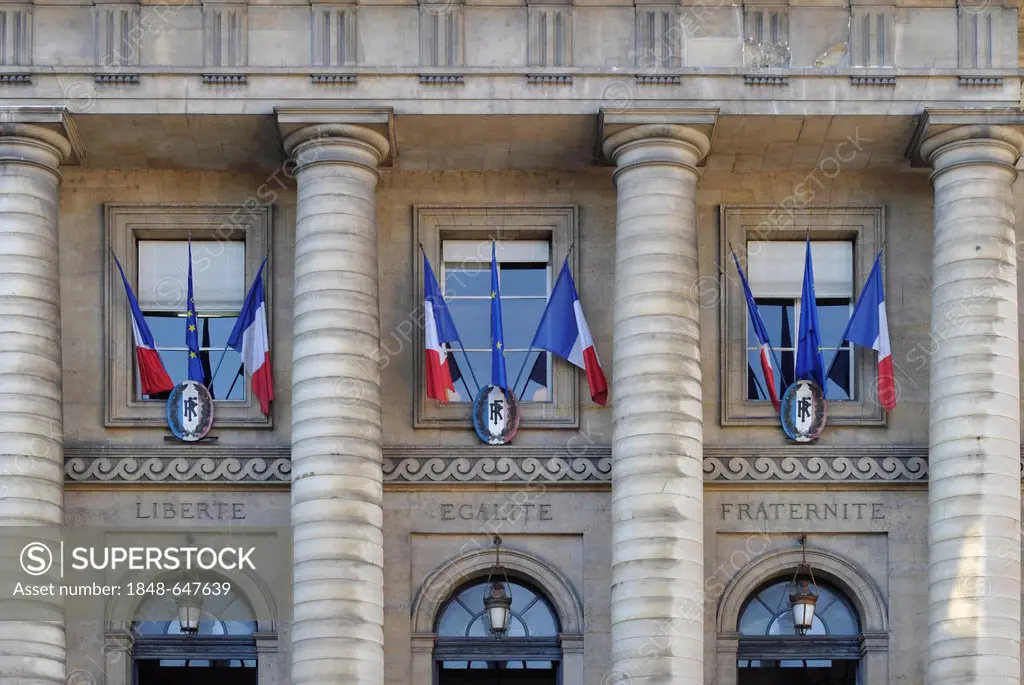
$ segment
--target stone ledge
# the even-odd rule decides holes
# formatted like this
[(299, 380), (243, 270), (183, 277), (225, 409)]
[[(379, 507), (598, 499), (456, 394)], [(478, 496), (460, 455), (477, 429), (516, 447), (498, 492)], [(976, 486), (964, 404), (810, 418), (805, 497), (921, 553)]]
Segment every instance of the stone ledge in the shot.
[(202, 74), (202, 83), (208, 85), (245, 85), (247, 82), (247, 74)]
[(460, 74), (419, 74), (419, 81), (421, 85), (464, 85), (464, 75)]
[(681, 75), (677, 74), (635, 74), (634, 78), (637, 84), (648, 86), (673, 86), (681, 84)]
[(744, 84), (750, 86), (789, 86), (789, 77), (780, 75), (770, 75), (744, 74)]
[(311, 83), (319, 85), (353, 85), (357, 83), (357, 74), (310, 74)]
[(852, 86), (859, 87), (869, 87), (873, 86), (888, 87), (894, 87), (896, 84), (896, 76), (850, 76), (850, 82)]
[(274, 484), (291, 483), (291, 460), (285, 457), (269, 458), (253, 456), (236, 457), (226, 455), (218, 457), (173, 456), (129, 457), (73, 457), (65, 459), (65, 481), (72, 483), (92, 482), (117, 483), (160, 482), (164, 483), (187, 482), (237, 482)]
[(572, 75), (564, 74), (526, 74), (527, 85), (564, 85), (568, 86), (573, 84), (573, 79)]
[(140, 81), (140, 75), (137, 73), (94, 73), (94, 82), (98, 84), (123, 85), (137, 85)]
[(0, 75), (0, 85), (33, 85), (33, 78), (31, 73), (4, 73)]
[(958, 78), (958, 84), (963, 87), (1001, 87), (1003, 84), (1003, 77), (991, 77), (969, 76), (960, 75)]
[[(65, 480), (69, 483), (224, 483), (287, 484), (291, 481), (290, 447), (269, 447), (206, 445), (139, 446), (105, 445), (70, 445), (65, 448)], [(607, 445), (574, 445), (571, 440), (558, 447), (431, 447), (396, 446), (382, 448), (384, 482), (412, 484), (529, 482), (533, 481), (591, 484), (611, 482), (611, 448)], [(704, 450), (703, 468), (705, 483), (791, 482), (796, 483), (927, 483), (927, 446), (790, 446), (763, 447), (707, 446)]]

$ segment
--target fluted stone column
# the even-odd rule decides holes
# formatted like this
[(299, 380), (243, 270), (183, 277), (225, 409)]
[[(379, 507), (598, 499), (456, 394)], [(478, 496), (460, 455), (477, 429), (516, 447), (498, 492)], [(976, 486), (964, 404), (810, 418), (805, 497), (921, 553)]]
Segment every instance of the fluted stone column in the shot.
[(628, 682), (632, 685), (703, 685), (703, 586), (702, 400), (698, 303), (694, 296), (698, 273), (695, 191), (699, 176), (697, 164), (709, 151), (709, 138), (694, 129), (676, 125), (641, 125), (615, 133), (604, 141), (605, 154), (618, 166), (614, 176), (617, 192), (615, 292), (613, 310), (613, 373), (612, 504), (613, 526), (611, 627), (613, 674), (606, 682)]
[(388, 140), (367, 128), (339, 124), (308, 127), (286, 137), (285, 146), (296, 162), (297, 195), (292, 390), (292, 522), (294, 537), (294, 612), (292, 634), (292, 685), (381, 685), (383, 681), (383, 575), (381, 422), (379, 356), (378, 262), (375, 198), (377, 166), (387, 153)]
[(936, 348), (930, 360), (929, 417), (929, 640), (928, 685), (1011, 685), (1019, 683), (1021, 619), (1020, 551), (1021, 486), (1017, 279), (1012, 185), (1017, 175), (1013, 165), (1024, 148), (1024, 136), (1009, 128), (966, 125), (940, 133), (924, 142), (920, 153), (935, 168), (932, 177), (935, 197), (931, 324)]
[[(57, 227), (60, 175), (57, 168), (71, 153), (69, 141), (56, 133), (34, 125), (0, 123), (0, 526), (53, 526), (63, 523), (63, 455), (60, 292)], [(65, 634), (59, 602), (39, 608), (56, 619), (50, 622), (0, 621), (0, 685), (61, 685), (65, 678)]]

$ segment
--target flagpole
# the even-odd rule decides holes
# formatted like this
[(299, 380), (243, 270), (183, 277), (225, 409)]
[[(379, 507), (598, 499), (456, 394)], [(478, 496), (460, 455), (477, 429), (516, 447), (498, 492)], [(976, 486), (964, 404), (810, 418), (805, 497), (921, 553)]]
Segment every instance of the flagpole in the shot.
[[(772, 356), (775, 366), (779, 369), (780, 377), (780, 383), (784, 383), (785, 379), (785, 373), (776, 352), (769, 339), (768, 346)], [(738, 265), (738, 260), (730, 241), (728, 245), (731, 254)], [(719, 270), (720, 274), (728, 278), (727, 274), (719, 265)], [(783, 394), (787, 388), (783, 388)], [(783, 315), (785, 315), (785, 310), (783, 310)]]
[[(221, 354), (216, 368), (211, 377), (211, 385), (216, 377), (223, 362), (230, 344), (226, 342)], [(269, 259), (271, 255), (272, 247), (268, 245), (263, 262), (268, 272), (269, 270)], [(243, 364), (244, 366), (244, 359)]]
[[(785, 381), (785, 373), (777, 354), (769, 339), (769, 343), (768, 346), (774, 362), (780, 373), (780, 384)], [(735, 251), (730, 240), (728, 245), (730, 252), (738, 266), (738, 259), (736, 256)], [(728, 278), (728, 276), (720, 266), (719, 269), (720, 273)], [(787, 388), (783, 388), (783, 394)], [(783, 315), (785, 315), (785, 310), (782, 311)]]
[[(477, 389), (477, 393), (479, 393), (481, 387), (476, 377), (470, 359), (460, 339), (455, 340), (463, 354), (465, 361), (475, 385)], [(426, 253), (421, 241), (416, 241), (423, 257), (429, 259)], [(463, 384), (466, 386), (467, 392), (469, 391), (468, 384), (466, 384), (464, 375), (462, 376)], [(475, 394), (471, 394), (470, 401), (471, 401), (475, 398)]]
[(244, 375), (244, 361), (240, 366), (227, 393), (226, 394), (224, 399), (230, 398), (230, 394), (233, 389), (238, 378), (239, 377)]
[[(472, 365), (467, 353), (464, 348), (464, 346), (460, 340), (458, 340), (459, 349), (463, 352), (464, 358), (469, 369), (470, 373), (478, 392), (480, 391), (481, 387), (477, 379), (473, 370)], [(465, 383), (464, 377), (463, 382)]]
[[(530, 376), (528, 376), (524, 384), (523, 391), (524, 395), (527, 387), (528, 387), (530, 380)], [(548, 354), (548, 350), (540, 349), (541, 354)], [(548, 378), (549, 383), (553, 382), (553, 379)], [(546, 369), (545, 371), (545, 377), (549, 376), (548, 375)], [(527, 359), (529, 356), (529, 351), (527, 354)], [(534, 348), (531, 347), (531, 353)], [(538, 355), (538, 361), (540, 358)], [(554, 357), (551, 358), (554, 359)]]
[[(523, 361), (517, 374), (516, 380), (512, 387), (513, 391), (514, 392), (525, 368), (525, 366), (529, 359), (530, 353), (535, 349), (532, 343), (528, 349)], [(563, 263), (567, 263), (575, 246), (575, 238), (570, 243), (567, 250), (565, 258)], [(541, 321), (542, 321), (547, 311), (547, 306), (542, 314)], [(548, 295), (548, 303), (550, 303), (550, 292)]]
[[(516, 378), (516, 380), (512, 387), (513, 392), (514, 392), (522, 375), (522, 373), (528, 360), (529, 360), (529, 356), (533, 349), (533, 345), (531, 344), (522, 363)], [(543, 314), (542, 319), (543, 321)], [(525, 392), (525, 386), (524, 389)]]
[[(460, 370), (460, 379), (462, 382), (469, 395), (469, 401), (472, 402), (475, 396), (470, 390), (464, 374), (461, 373), (461, 367)], [(467, 357), (467, 364), (469, 364), (469, 361)], [(448, 350), (445, 350), (447, 355)], [(465, 351), (464, 354), (465, 357)]]
[[(853, 320), (851, 315), (837, 346), (836, 351), (825, 374), (824, 379), (828, 379), (836, 361), (842, 349), (842, 345), (849, 331), (850, 326)], [(879, 261), (881, 254), (885, 247), (885, 242), (876, 255), (876, 261)], [(856, 305), (856, 300), (854, 304)]]
[(226, 352), (229, 346), (226, 343), (225, 345), (215, 370), (211, 376), (211, 386), (216, 377), (223, 362), (226, 354)]
[[(752, 377), (754, 381), (758, 391), (763, 397), (765, 400), (770, 399), (770, 395), (765, 391), (757, 377), (755, 373), (750, 377)], [(748, 362), (748, 371), (752, 373), (753, 369)], [(765, 383), (767, 384), (767, 379), (765, 379)]]

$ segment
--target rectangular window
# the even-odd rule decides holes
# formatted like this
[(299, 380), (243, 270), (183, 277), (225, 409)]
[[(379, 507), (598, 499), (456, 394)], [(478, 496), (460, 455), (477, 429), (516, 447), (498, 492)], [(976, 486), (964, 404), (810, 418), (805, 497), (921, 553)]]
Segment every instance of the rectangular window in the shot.
[[(575, 366), (544, 351), (529, 349), (559, 269), (568, 257), (570, 271), (575, 272), (576, 253), (568, 250), (577, 238), (579, 212), (575, 205), (417, 205), (414, 209), (414, 237), (430, 261), (466, 352), (465, 356), (457, 344), (452, 347), (450, 358), (458, 366), (463, 379), (454, 379), (456, 396), (446, 404), (426, 398), (423, 354), (415, 366), (414, 427), (419, 428), (448, 428), (463, 430), (472, 425), (471, 406), (476, 390), (473, 375), (482, 387), (491, 383), (490, 281), (492, 241), (495, 247), (501, 296), (507, 381), (520, 401), (520, 426), (575, 429), (579, 427), (579, 387), (587, 382)], [(414, 302), (423, 303), (423, 259), (414, 260)], [(423, 350), (422, 328), (417, 326), (413, 334), (414, 349)]]
[[(272, 207), (223, 204), (113, 204), (104, 204), (105, 234), (111, 253), (117, 256), (149, 326), (169, 376), (176, 383), (187, 379), (186, 312), (189, 237), (192, 241), (193, 283), (201, 361), (212, 378), (213, 394), (218, 405), (216, 423), (223, 428), (247, 427), (272, 428), (272, 418), (263, 415), (241, 367), (240, 355), (229, 348), (217, 370), (228, 337), (236, 321), (248, 289), (269, 248), (272, 232)], [(104, 425), (166, 427), (166, 402), (141, 395), (132, 329), (132, 318), (120, 275), (112, 257), (105, 264)], [(273, 339), (273, 261), (263, 273), (270, 335)]]
[[(507, 378), (510, 384), (515, 384), (514, 392), (521, 401), (548, 402), (550, 397), (551, 360), (546, 352), (528, 349), (547, 303), (551, 282), (550, 245), (545, 241), (504, 241), (495, 243), (498, 267)], [(456, 352), (454, 356), (468, 383), (455, 386), (459, 402), (472, 402), (473, 397), (466, 397), (466, 386), (473, 390), (472, 375), (466, 367), (466, 358), (481, 386), (489, 384), (491, 376), (490, 285), (490, 243), (470, 240), (444, 240), (443, 245), (443, 290), (466, 353)]]
[[(193, 291), (199, 324), (200, 358), (204, 373), (204, 382), (210, 389), (215, 400), (245, 401), (247, 385), (240, 353), (230, 348), (223, 352), (245, 297), (245, 243), (237, 241), (192, 241)], [(188, 241), (140, 240), (138, 244), (138, 300), (170, 378), (176, 384), (188, 379), (188, 349), (186, 345), (186, 303), (188, 264)], [(143, 400), (140, 390), (136, 369), (136, 399)]]
[[(767, 330), (780, 372), (774, 381), (779, 398), (794, 379), (805, 246), (803, 241), (747, 241), (747, 256), (750, 287)], [(854, 359), (850, 342), (839, 346), (839, 340), (852, 313), (853, 243), (848, 241), (812, 241), (812, 252), (823, 364), (830, 376), (826, 379), (826, 398), (830, 400), (855, 400)], [(759, 344), (748, 314), (747, 321), (748, 400), (769, 400), (760, 360)]]
[(882, 206), (810, 205), (782, 210), (780, 205), (721, 205), (720, 212), (721, 315), (720, 418), (722, 426), (778, 426), (779, 417), (767, 398), (757, 341), (751, 326), (746, 302), (732, 257), (733, 250), (746, 274), (775, 353), (777, 391), (781, 394), (791, 381), (795, 370), (806, 238), (811, 240), (823, 365), (829, 372), (825, 390), (829, 402), (828, 419), (829, 425), (886, 426), (886, 414), (877, 400), (877, 367), (875, 351), (847, 344), (841, 346), (839, 341), (885, 237), (884, 210)]

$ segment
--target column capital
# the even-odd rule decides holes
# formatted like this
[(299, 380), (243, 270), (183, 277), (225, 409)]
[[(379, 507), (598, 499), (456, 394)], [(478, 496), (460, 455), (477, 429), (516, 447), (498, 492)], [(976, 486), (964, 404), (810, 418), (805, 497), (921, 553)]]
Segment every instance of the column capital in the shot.
[(286, 154), (297, 157), (295, 151), (300, 145), (314, 139), (336, 139), (343, 144), (347, 138), (356, 145), (369, 145), (372, 153), (378, 157), (373, 166), (389, 166), (398, 155), (393, 109), (389, 108), (294, 107), (276, 107), (275, 112), (279, 131), (284, 144)]
[(317, 124), (298, 129), (285, 137), (284, 142), (285, 153), (296, 162), (296, 170), (300, 171), (313, 165), (326, 163), (345, 164), (362, 167), (376, 174), (378, 168), (387, 157), (391, 147), (388, 141), (383, 135), (363, 126), (344, 124)]
[(630, 127), (613, 133), (603, 140), (603, 152), (617, 167), (615, 176), (626, 170), (651, 165), (668, 165), (684, 167), (699, 175), (698, 166), (710, 152), (710, 138), (704, 132), (688, 126), (675, 124), (644, 124)]
[[(46, 150), (45, 154), (20, 151), (17, 157), (30, 160), (54, 168), (61, 164), (75, 164), (85, 159), (85, 152), (73, 121), (66, 107), (38, 106), (9, 106), (0, 108), (0, 140), (9, 144), (13, 141), (22, 140), (28, 141), (30, 148), (34, 147), (38, 150)], [(51, 160), (55, 155), (58, 159), (54, 164)], [(7, 156), (0, 150), (0, 157)]]
[(906, 153), (912, 165), (917, 167), (934, 166), (929, 157), (933, 158), (937, 148), (956, 139), (964, 140), (977, 139), (1002, 139), (1012, 145), (1016, 145), (1015, 136), (1011, 133), (1008, 141), (1006, 131), (1024, 131), (1024, 109), (1017, 107), (1005, 107), (1001, 108), (969, 109), (928, 108), (921, 114)]
[(711, 141), (720, 111), (716, 108), (695, 109), (691, 108), (654, 108), (629, 106), (621, 109), (602, 108), (599, 113), (597, 131), (597, 157), (605, 164), (616, 164), (608, 145), (613, 149), (624, 142), (625, 131), (634, 130), (633, 136), (646, 137), (660, 137), (659, 129), (671, 139), (677, 136), (672, 131), (678, 128), (686, 128), (699, 134), (697, 146), (702, 150), (701, 158), (706, 157), (710, 145), (703, 140)]
[(935, 175), (957, 166), (981, 164), (989, 164), (1005, 168), (1016, 175), (1015, 164), (1024, 151), (1024, 134), (1017, 127), (983, 124), (972, 124), (953, 127), (939, 132), (924, 140), (919, 147), (920, 158), (934, 169)]

